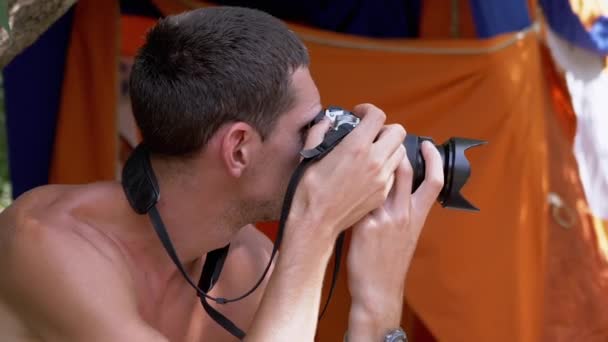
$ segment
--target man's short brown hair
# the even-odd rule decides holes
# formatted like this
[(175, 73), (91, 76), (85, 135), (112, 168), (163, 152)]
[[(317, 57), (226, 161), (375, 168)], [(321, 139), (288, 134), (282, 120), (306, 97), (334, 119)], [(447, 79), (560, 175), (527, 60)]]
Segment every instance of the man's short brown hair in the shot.
[(165, 156), (186, 156), (200, 150), (222, 124), (233, 121), (247, 122), (257, 129), (263, 139), (272, 130), (280, 113), (289, 109), (293, 103), (293, 93), (290, 81), (292, 73), (299, 67), (309, 65), (309, 58), (305, 47), (295, 34), (280, 20), (262, 11), (240, 7), (218, 7), (198, 9), (162, 19), (149, 31), (145, 43), (136, 56), (130, 79), (130, 93), (133, 112), (145, 143), (152, 153)]

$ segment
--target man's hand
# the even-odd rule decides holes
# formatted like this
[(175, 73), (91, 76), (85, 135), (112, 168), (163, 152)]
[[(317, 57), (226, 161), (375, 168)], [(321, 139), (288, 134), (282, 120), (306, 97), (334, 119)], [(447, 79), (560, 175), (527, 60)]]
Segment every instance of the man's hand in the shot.
[(349, 289), (352, 297), (352, 303), (349, 320), (349, 341), (378, 341), (389, 330), (400, 326), (405, 278), (422, 228), (431, 207), (436, 200), (443, 185), (443, 171), (441, 158), (436, 148), (426, 140), (421, 147), (426, 164), (426, 173), (424, 181), (414, 194), (411, 194), (412, 184), (412, 170), (408, 158), (403, 158), (395, 174), (395, 183), (385, 203), (354, 225), (349, 253), (347, 259)]
[[(382, 205), (388, 194), (394, 173), (405, 155), (405, 150), (401, 147), (405, 137), (405, 130), (399, 125), (384, 126), (386, 115), (378, 108), (368, 103), (355, 107), (354, 112), (362, 118), (360, 124), (348, 135), (324, 158), (309, 167), (299, 185), (295, 195), (290, 216), (299, 220), (312, 218), (313, 222), (320, 223), (319, 231), (314, 232), (315, 240), (323, 239), (332, 243), (340, 232), (351, 226), (372, 210)], [(314, 148), (321, 142), (330, 124), (323, 121), (310, 129), (305, 148)]]

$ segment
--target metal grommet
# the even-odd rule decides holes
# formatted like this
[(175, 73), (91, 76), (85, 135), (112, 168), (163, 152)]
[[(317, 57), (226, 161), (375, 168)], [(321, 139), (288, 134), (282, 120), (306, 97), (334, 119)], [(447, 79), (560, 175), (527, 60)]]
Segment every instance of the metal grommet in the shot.
[(576, 212), (570, 207), (566, 205), (560, 196), (556, 193), (550, 192), (547, 197), (548, 202), (550, 206), (552, 216), (555, 221), (561, 226), (566, 229), (571, 228), (575, 224), (576, 220)]

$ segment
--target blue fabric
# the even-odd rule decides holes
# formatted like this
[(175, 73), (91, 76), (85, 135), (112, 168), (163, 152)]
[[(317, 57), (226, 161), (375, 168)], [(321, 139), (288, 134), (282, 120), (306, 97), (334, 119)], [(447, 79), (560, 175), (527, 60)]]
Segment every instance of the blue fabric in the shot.
[[(263, 10), (285, 20), (299, 21), (326, 30), (363, 36), (381, 38), (415, 38), (419, 36), (420, 17), (423, 0), (334, 0), (330, 1), (312, 0), (289, 1), (275, 0), (216, 0), (217, 4), (252, 7)], [(531, 21), (527, 0), (470, 0), (471, 8), (478, 38), (487, 38), (502, 34), (521, 30), (531, 25)], [(451, 6), (447, 0), (445, 6)]]
[(521, 30), (531, 25), (531, 21), (527, 0), (470, 0), (471, 10), (478, 38), (488, 38), (502, 34)]
[(161, 18), (162, 14), (158, 8), (149, 0), (120, 0), (119, 4), (121, 14), (128, 15), (140, 16), (156, 18)]
[(59, 108), (62, 83), (69, 39), (73, 17), (73, 8), (56, 22), (32, 45), (15, 58), (3, 70), (9, 166), (14, 198), (35, 187), (48, 183), (57, 116)]
[(256, 8), (267, 12), (282, 19), (300, 22), (322, 29), (355, 35), (380, 38), (413, 38), (418, 37), (421, 7), (421, 0), (335, 0), (331, 1), (311, 0), (292, 1), (272, 0), (219, 0), (214, 2), (218, 4)]
[[(410, 1), (398, 0), (386, 0), (382, 1), (370, 0), (353, 1), (349, 0), (333, 0), (330, 6), (319, 6), (313, 9), (310, 19), (310, 23), (320, 28), (333, 31), (371, 37), (386, 38), (407, 38), (418, 37), (421, 5), (421, 0)], [(320, 5), (321, 1), (316, 3)]]
[(540, 4), (546, 19), (550, 27), (557, 35), (579, 47), (589, 50), (603, 56), (608, 55), (608, 18), (602, 17), (596, 21), (589, 31), (585, 29), (576, 13), (573, 12), (568, 0), (540, 0)]
[(608, 17), (602, 16), (595, 22), (589, 31), (589, 36), (595, 47), (595, 51), (605, 56), (608, 55)]

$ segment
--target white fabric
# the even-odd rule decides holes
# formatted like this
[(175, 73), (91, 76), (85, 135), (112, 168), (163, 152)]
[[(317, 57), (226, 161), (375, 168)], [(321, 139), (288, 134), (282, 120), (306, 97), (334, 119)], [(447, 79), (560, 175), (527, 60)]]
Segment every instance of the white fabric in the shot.
[(564, 72), (572, 102), (577, 118), (577, 127), (574, 145), (574, 151), (578, 164), (581, 180), (590, 209), (595, 216), (604, 219), (608, 219), (608, 71), (604, 63), (604, 58), (591, 52), (575, 46), (559, 37), (548, 29), (548, 44), (555, 60), (558, 65)]

